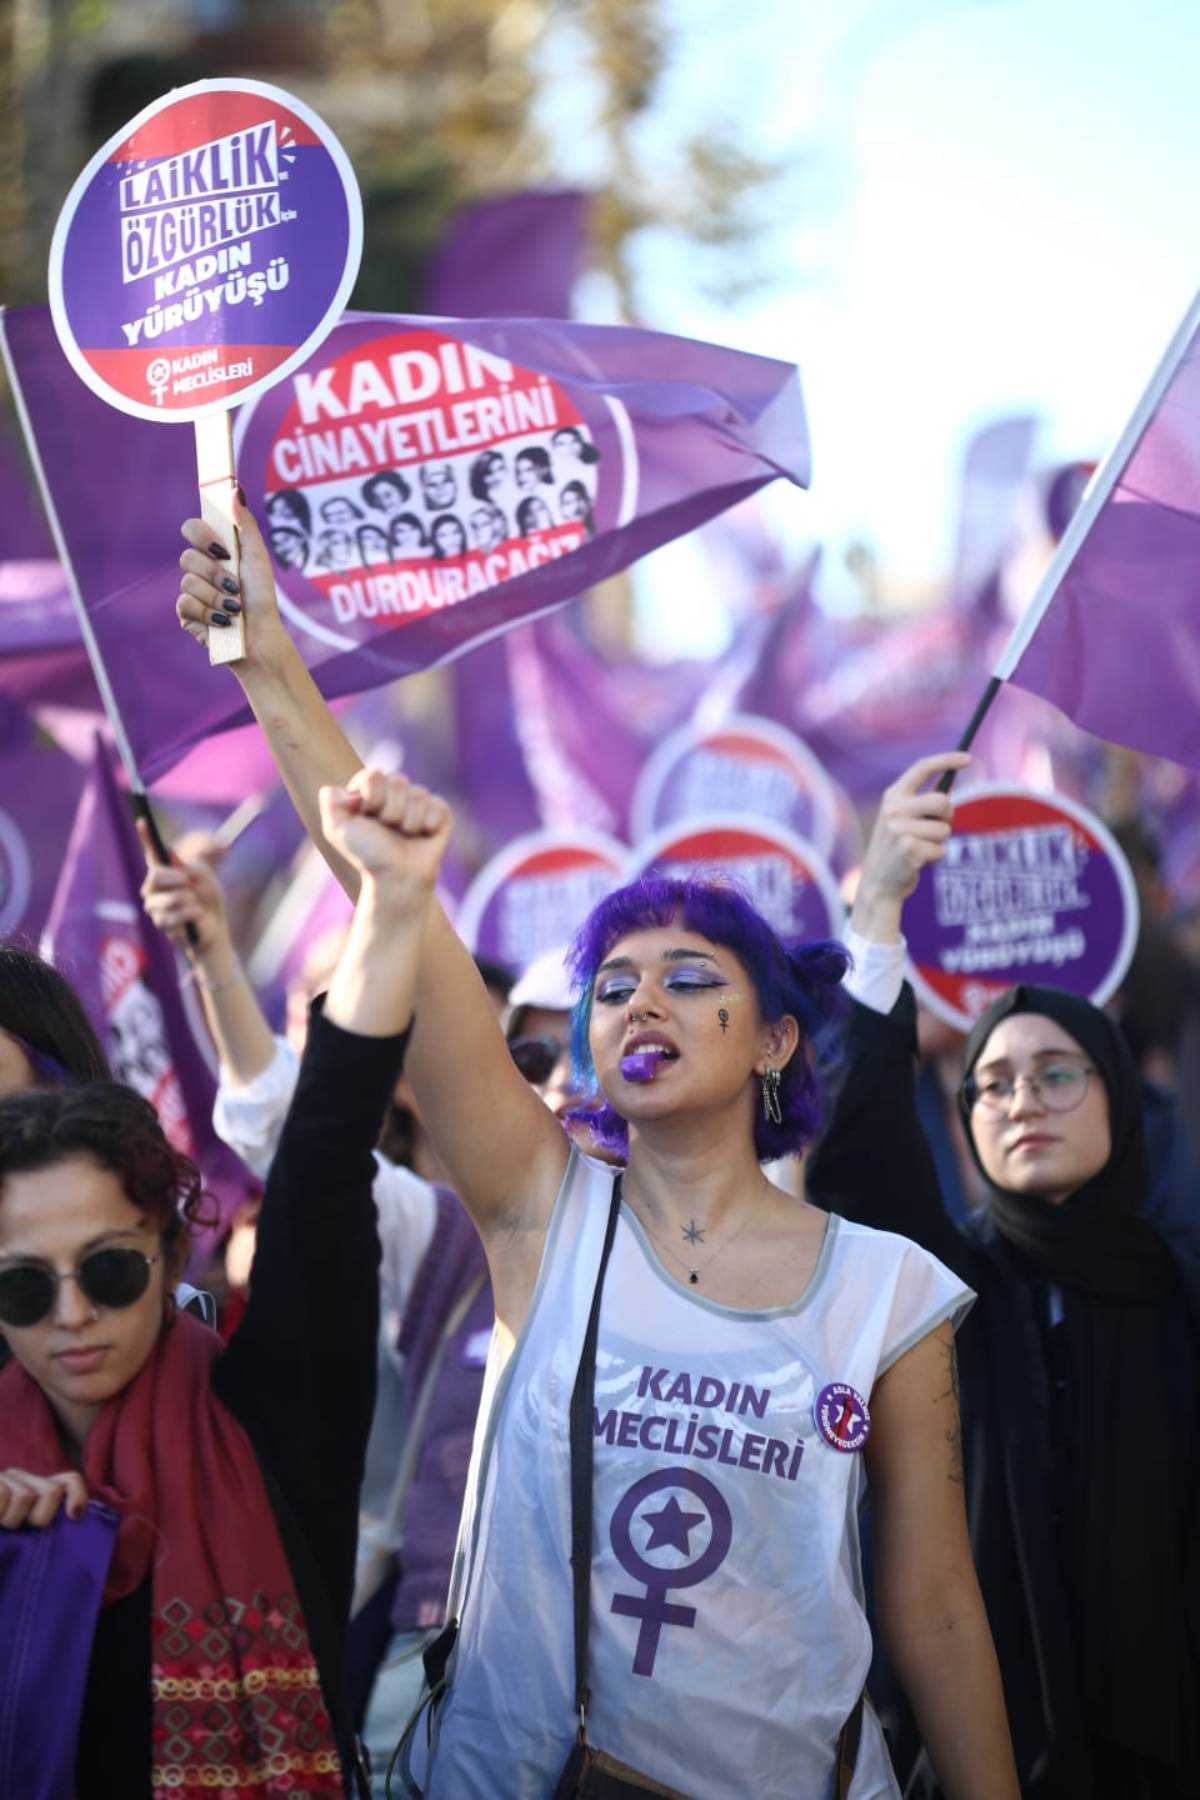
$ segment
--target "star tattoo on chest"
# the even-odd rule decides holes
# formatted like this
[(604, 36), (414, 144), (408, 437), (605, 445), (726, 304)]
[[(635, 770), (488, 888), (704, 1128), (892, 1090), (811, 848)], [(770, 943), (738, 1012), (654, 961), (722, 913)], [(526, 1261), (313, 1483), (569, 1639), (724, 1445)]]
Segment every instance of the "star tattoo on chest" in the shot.
[(687, 1227), (681, 1228), (682, 1236), (687, 1243), (692, 1244), (705, 1242), (706, 1236), (705, 1229), (699, 1228), (693, 1218)]

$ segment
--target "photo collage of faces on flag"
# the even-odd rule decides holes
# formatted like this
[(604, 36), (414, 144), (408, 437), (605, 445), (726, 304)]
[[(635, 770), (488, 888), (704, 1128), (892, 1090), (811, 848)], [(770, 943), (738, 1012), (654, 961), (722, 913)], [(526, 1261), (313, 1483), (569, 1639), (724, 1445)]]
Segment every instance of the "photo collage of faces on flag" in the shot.
[(406, 467), (378, 470), (362, 479), (337, 479), (276, 490), (267, 497), (266, 520), (271, 550), (278, 567), (316, 579), (384, 568), (421, 558), (439, 563), (504, 549), (566, 526), (574, 526), (581, 542), (592, 535), (598, 453), (586, 426), (572, 424), (469, 454), (437, 455)]

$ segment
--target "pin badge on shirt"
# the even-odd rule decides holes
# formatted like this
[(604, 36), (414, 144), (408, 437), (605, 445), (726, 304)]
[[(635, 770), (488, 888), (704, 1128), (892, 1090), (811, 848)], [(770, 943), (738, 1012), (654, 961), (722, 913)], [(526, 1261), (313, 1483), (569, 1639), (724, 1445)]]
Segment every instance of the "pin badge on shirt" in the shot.
[(871, 1426), (869, 1411), (864, 1398), (850, 1385), (834, 1381), (822, 1388), (814, 1404), (814, 1421), (821, 1436), (830, 1447), (841, 1452), (849, 1453), (861, 1450), (867, 1441)]

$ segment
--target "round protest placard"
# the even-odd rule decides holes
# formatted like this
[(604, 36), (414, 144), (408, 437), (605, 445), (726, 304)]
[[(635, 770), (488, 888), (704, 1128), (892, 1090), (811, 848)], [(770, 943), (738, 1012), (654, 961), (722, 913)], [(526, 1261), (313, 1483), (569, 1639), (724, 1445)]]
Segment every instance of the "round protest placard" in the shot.
[(673, 823), (709, 813), (744, 813), (777, 821), (806, 839), (822, 857), (829, 857), (837, 832), (837, 801), (833, 786), (818, 760), (801, 740), (777, 724), (749, 715), (732, 715), (718, 727), (706, 729), (689, 724), (670, 734), (649, 757), (638, 778), (631, 803), (631, 829), (636, 841)]
[(815, 848), (785, 827), (761, 819), (739, 819), (726, 815), (708, 815), (667, 827), (638, 843), (630, 858), (625, 880), (652, 868), (674, 879), (698, 872), (725, 872), (744, 886), (758, 909), (779, 934), (787, 940), (836, 938), (842, 927), (844, 912), (834, 876)]
[(305, 360), (340, 315), (356, 279), (362, 248), (362, 205), (351, 165), (337, 140), (312, 109), (277, 88), (249, 80), (199, 81), (152, 103), (99, 150), (76, 180), (61, 211), (52, 242), (49, 274), (51, 311), (63, 350), (81, 378), (107, 402), (138, 417), (184, 421), (225, 409), (261, 391)]
[(546, 829), (516, 839), (482, 868), (464, 895), (458, 915), (458, 930), (470, 949), (502, 963), (517, 975), (544, 952), (566, 945), (593, 906), (621, 880), (628, 855), (627, 846), (594, 831)]
[(942, 861), (926, 868), (903, 913), (912, 981), (919, 998), (942, 1019), (965, 1031), (999, 994), (1019, 983), (1055, 984), (1102, 1005), (1121, 982), (1132, 956), (1139, 924), (1135, 882), (1123, 853), (1102, 823), (1072, 800), (993, 784), (955, 797), (954, 830)]
[(627, 416), (618, 402), (549, 379), (440, 325), (368, 317), (348, 320), (335, 330), (311, 365), (242, 414), (238, 424), (238, 469), (266, 530), (279, 577), (280, 603), (292, 624), (326, 644), (346, 651), (534, 573), (581, 548), (597, 531), (626, 523), (637, 505), (637, 462)]

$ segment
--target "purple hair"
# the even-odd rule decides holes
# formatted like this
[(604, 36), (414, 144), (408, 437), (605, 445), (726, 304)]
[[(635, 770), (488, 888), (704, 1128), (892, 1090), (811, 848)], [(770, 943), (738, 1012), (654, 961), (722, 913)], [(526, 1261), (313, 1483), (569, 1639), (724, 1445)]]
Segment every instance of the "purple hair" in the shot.
[[(699, 875), (676, 880), (651, 871), (603, 898), (582, 924), (568, 952), (565, 963), (580, 993), (572, 1020), (572, 1046), (577, 1078), (584, 1091), (598, 1087), (588, 1044), (595, 974), (616, 941), (632, 932), (680, 921), (685, 928), (733, 952), (752, 977), (762, 1018), (769, 1024), (791, 1013), (800, 1025), (803, 1040), (781, 1073), (779, 1096), (782, 1123), (774, 1124), (756, 1110), (755, 1149), (760, 1162), (802, 1152), (814, 1139), (824, 1117), (820, 1077), (834, 1067), (842, 1052), (837, 1027), (840, 984), (851, 962), (842, 944), (831, 939), (786, 945), (735, 882), (724, 876)], [(599, 1143), (617, 1152), (628, 1149), (628, 1123), (611, 1104), (603, 1100), (576, 1108), (567, 1118), (586, 1124)]]

